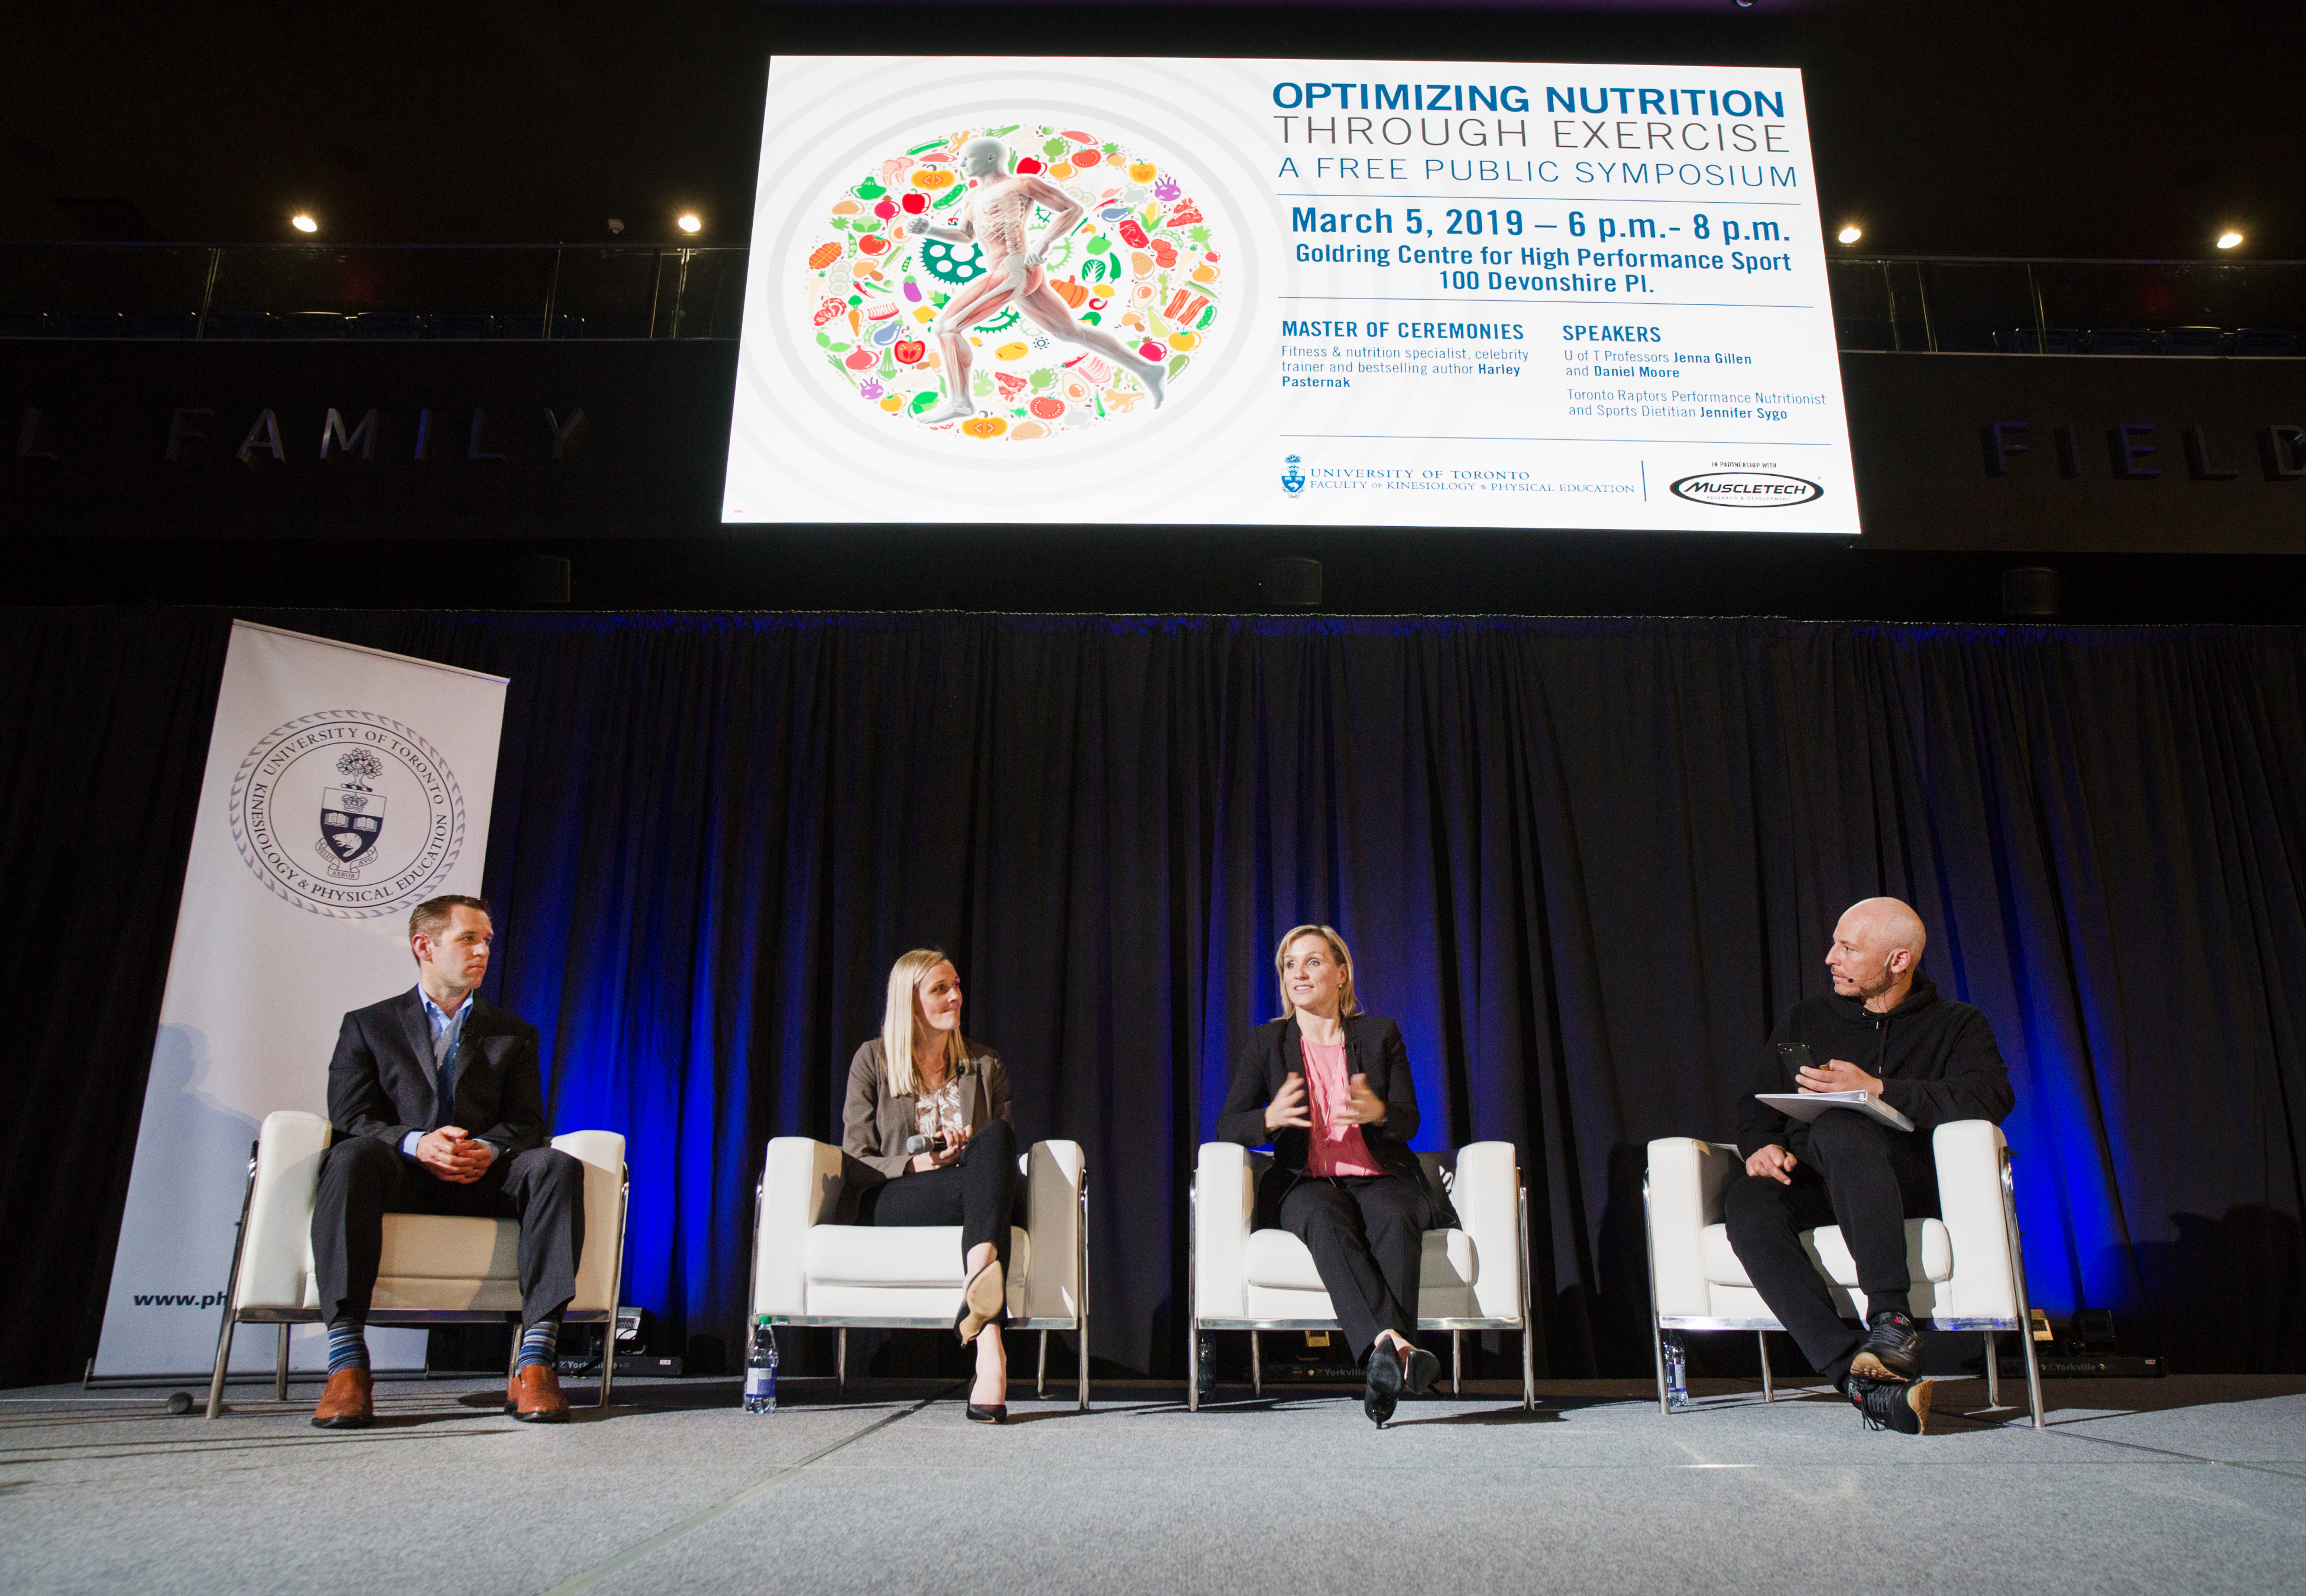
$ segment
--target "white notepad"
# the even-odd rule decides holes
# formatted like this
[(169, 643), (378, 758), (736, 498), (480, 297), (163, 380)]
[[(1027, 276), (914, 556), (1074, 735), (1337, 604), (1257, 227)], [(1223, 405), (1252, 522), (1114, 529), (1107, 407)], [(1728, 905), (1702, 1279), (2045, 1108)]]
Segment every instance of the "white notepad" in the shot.
[(1829, 1108), (1850, 1108), (1900, 1131), (1911, 1132), (1916, 1127), (1909, 1118), (1869, 1092), (1859, 1090), (1823, 1093), (1755, 1094), (1757, 1099), (1798, 1121), (1809, 1123)]

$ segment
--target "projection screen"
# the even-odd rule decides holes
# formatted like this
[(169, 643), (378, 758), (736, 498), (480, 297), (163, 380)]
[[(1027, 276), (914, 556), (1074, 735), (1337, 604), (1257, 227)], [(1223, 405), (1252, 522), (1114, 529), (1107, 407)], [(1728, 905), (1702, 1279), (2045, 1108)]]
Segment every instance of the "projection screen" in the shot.
[(1102, 58), (779, 57), (770, 74), (722, 515), (727, 523), (1366, 525), (1855, 533), (1859, 530), (1801, 80), (1796, 70), (1735, 67)]

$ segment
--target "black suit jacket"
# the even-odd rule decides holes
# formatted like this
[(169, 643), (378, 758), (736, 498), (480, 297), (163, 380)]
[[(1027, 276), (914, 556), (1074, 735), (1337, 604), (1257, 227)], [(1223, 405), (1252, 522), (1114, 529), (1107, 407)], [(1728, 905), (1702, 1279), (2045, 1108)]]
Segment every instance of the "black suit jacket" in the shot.
[(474, 996), (457, 1059), (452, 1113), (440, 1115), (431, 1065), (431, 1035), (418, 987), (402, 994), (345, 1015), (329, 1068), (329, 1119), (342, 1136), (375, 1136), (397, 1147), (410, 1131), (428, 1131), (443, 1122), (459, 1125), (470, 1134), (515, 1155), (543, 1145), (545, 1138), (538, 1030), (515, 1015)]
[[(1217, 1139), (1252, 1147), (1272, 1142), (1275, 1165), (1258, 1188), (1252, 1228), (1275, 1227), (1282, 1198), (1302, 1175), (1310, 1150), (1310, 1132), (1295, 1126), (1268, 1132), (1263, 1114), (1291, 1072), (1304, 1073), (1299, 1027), (1294, 1014), (1257, 1028), (1241, 1050), (1217, 1129)], [(1457, 1221), (1446, 1198), (1432, 1190), (1417, 1155), (1408, 1145), (1421, 1124), (1413, 1078), (1397, 1026), (1390, 1019), (1363, 1014), (1344, 1020), (1348, 1073), (1366, 1075), (1371, 1089), (1388, 1106), (1384, 1124), (1362, 1127), (1363, 1142), (1378, 1166), (1426, 1192), (1437, 1208), (1432, 1228), (1453, 1227)]]

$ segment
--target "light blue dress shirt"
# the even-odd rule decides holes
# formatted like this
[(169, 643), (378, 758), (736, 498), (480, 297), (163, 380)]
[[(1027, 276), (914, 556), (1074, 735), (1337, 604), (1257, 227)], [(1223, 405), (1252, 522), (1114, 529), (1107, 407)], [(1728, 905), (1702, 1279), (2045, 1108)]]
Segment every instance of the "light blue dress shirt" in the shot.
[[(439, 1090), (442, 1076), (448, 1069), (450, 1061), (457, 1056), (461, 1043), (462, 1030), (474, 1006), (474, 999), (468, 995), (453, 1018), (440, 1009), (420, 986), (418, 994), (431, 1030), (434, 1069), (432, 1073), (437, 1097), (440, 1097), (443, 1110), (453, 1105)], [(416, 1156), (416, 1147), (425, 1131), (411, 1131), (405, 1136), (399, 1150), (413, 1162)], [(493, 1143), (487, 1143), (497, 1156), (503, 1156), (504, 1148)], [(454, 1078), (448, 1082), (453, 1092)]]

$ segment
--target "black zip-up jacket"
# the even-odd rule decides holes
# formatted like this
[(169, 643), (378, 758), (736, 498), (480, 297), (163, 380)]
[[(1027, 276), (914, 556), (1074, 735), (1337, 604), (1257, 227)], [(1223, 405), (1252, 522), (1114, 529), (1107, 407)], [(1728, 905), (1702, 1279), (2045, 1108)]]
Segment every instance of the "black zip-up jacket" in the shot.
[[(1917, 975), (1905, 1000), (1885, 1013), (1870, 1012), (1860, 1000), (1828, 994), (1798, 1003), (1782, 1015), (1763, 1055), (1750, 1091), (1785, 1093), (1800, 1089), (1795, 1068), (1776, 1052), (1779, 1043), (1806, 1043), (1817, 1065), (1842, 1059), (1883, 1080), (1882, 1099), (1913, 1121), (1918, 1133), (1965, 1118), (2001, 1122), (2014, 1105), (2014, 1093), (1988, 1021), (1976, 1006), (1941, 996), (1926, 976)], [(1808, 1155), (1808, 1128), (1748, 1096), (1740, 1106), (1738, 1148), (1748, 1158), (1765, 1145), (1779, 1144), (1800, 1158)]]

